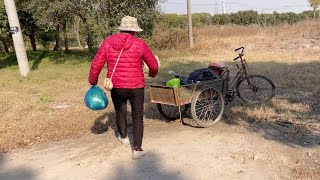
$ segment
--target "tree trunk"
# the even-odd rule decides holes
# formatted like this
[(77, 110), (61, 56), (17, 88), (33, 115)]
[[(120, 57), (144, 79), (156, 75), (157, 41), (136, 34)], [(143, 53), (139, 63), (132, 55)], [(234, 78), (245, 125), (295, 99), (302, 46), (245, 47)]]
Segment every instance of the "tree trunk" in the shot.
[(75, 19), (74, 26), (74, 31), (76, 39), (77, 39), (79, 49), (80, 48), (82, 48), (82, 45), (81, 44), (79, 31), (80, 27), (80, 21), (81, 19), (76, 17)]
[(93, 32), (88, 31), (87, 36), (87, 41), (88, 49), (90, 52), (93, 51), (93, 37), (91, 33)]
[(32, 47), (33, 51), (37, 51), (36, 43), (36, 39), (34, 34), (30, 34), (32, 35), (29, 35), (29, 37)]
[(7, 54), (8, 53), (11, 51), (9, 51), (9, 47), (7, 43), (8, 42), (3, 41), (2, 44), (3, 42), (4, 50)]
[(27, 55), (26, 52), (22, 34), (20, 25), (16, 9), (15, 2), (16, 1), (10, 0), (4, 0), (4, 2), (6, 10), (8, 17), (10, 27), (15, 29), (11, 32), (15, 51), (21, 76), (27, 76), (30, 72)]
[(89, 26), (85, 17), (81, 16), (78, 16), (82, 19), (87, 33), (86, 34), (86, 41), (88, 48), (89, 51), (92, 51), (93, 50), (94, 40), (93, 32), (91, 31), (91, 27)]
[(60, 34), (59, 36), (60, 32), (59, 34), (60, 28), (59, 24), (57, 24), (56, 27), (55, 35), (55, 39), (56, 43), (53, 49), (55, 51), (56, 51), (60, 50), (61, 46), (60, 48)]
[(3, 45), (4, 51), (5, 53), (9, 53), (9, 48), (6, 42), (5, 43), (5, 39), (1, 39), (1, 41)]
[(68, 21), (64, 20), (63, 25), (64, 39), (64, 41), (65, 51), (69, 51), (68, 41), (67, 26), (67, 22)]
[(86, 19), (83, 19), (83, 23), (84, 22), (87, 33), (86, 36), (86, 41), (88, 48), (89, 51), (92, 51), (91, 40), (90, 32), (89, 29), (90, 29), (86, 21)]
[(89, 51), (92, 51), (93, 49), (93, 38), (91, 29), (88, 24), (86, 20), (86, 18), (82, 18), (84, 25), (86, 29), (87, 34), (86, 35), (86, 41), (88, 48)]

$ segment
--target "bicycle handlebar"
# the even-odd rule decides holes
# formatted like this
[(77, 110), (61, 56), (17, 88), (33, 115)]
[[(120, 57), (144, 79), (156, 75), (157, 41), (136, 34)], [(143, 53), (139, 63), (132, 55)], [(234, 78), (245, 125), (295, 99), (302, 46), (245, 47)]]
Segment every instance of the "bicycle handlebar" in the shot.
[(244, 47), (241, 47), (234, 50), (237, 51), (241, 49), (242, 49), (242, 53), (244, 49)]
[(235, 61), (240, 58), (243, 58), (241, 57), (245, 55), (243, 54), (244, 50), (244, 47), (241, 47), (234, 50), (237, 51), (241, 50), (241, 53), (240, 51), (239, 56), (234, 59), (234, 61)]

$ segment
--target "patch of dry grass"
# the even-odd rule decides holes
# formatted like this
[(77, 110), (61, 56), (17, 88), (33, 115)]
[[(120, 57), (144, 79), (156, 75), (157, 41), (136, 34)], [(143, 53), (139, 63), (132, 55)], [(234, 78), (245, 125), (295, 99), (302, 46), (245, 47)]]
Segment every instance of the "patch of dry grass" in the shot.
[[(156, 79), (147, 79), (148, 83), (162, 80), (169, 77), (166, 70), (172, 70), (185, 75), (197, 68), (204, 67), (210, 62), (224, 61), (233, 73), (236, 69), (232, 60), (235, 56), (234, 49), (243, 45), (246, 49), (246, 57), (252, 72), (266, 75), (274, 81), (277, 87), (277, 95), (271, 104), (260, 107), (244, 106), (236, 102), (230, 109), (226, 109), (226, 115), (236, 118), (240, 111), (242, 119), (255, 119), (261, 121), (272, 121), (283, 120), (300, 123), (311, 122), (313, 127), (317, 127), (320, 120), (319, 114), (320, 76), (320, 59), (319, 46), (320, 34), (319, 29), (320, 23), (304, 22), (292, 26), (265, 27), (267, 28), (230, 26), (220, 27), (206, 27), (195, 30), (195, 49), (189, 49), (182, 47), (157, 51), (160, 57), (162, 69)], [(35, 56), (30, 58), (30, 66), (36, 67), (27, 78), (21, 78), (18, 73), (17, 65), (8, 63), (0, 68), (1, 77), (0, 104), (0, 151), (6, 151), (16, 148), (49, 141), (82, 136), (89, 133), (97, 121), (104, 118), (105, 112), (113, 112), (113, 107), (111, 103), (106, 111), (93, 112), (84, 107), (83, 98), (85, 93), (89, 87), (87, 83), (87, 77), (90, 65), (88, 61), (77, 62), (77, 59), (84, 57), (70, 54), (64, 57), (56, 56)], [(151, 117), (155, 117), (156, 108), (147, 108)], [(0, 62), (6, 61), (6, 57), (1, 57)], [(185, 37), (181, 43), (186, 43)], [(165, 36), (165, 32), (158, 37)], [(63, 59), (72, 59), (67, 62)], [(90, 56), (85, 58), (90, 61)], [(148, 103), (147, 106), (155, 106)]]
[[(84, 95), (88, 88), (87, 78), (89, 67), (89, 62), (75, 63), (57, 63), (52, 59), (43, 59), (36, 70), (33, 70), (27, 78), (21, 78), (18, 73), (17, 66), (7, 67), (0, 70), (2, 75), (0, 83), (1, 84), (0, 99), (0, 112), (2, 115), (0, 118), (0, 147), (1, 151), (6, 151), (14, 148), (45, 142), (49, 140), (56, 140), (81, 136), (90, 132), (90, 128), (93, 124), (95, 119), (101, 115), (101, 112), (93, 112), (88, 110), (85, 106), (83, 102)], [(79, 60), (80, 57), (74, 57), (68, 55), (69, 59)], [(31, 56), (30, 63), (30, 68), (35, 63)]]
[[(320, 59), (320, 54), (318, 53), (320, 50), (320, 31), (317, 30), (320, 28), (320, 22), (304, 21), (294, 25), (281, 25), (273, 27), (265, 27), (263, 28), (255, 26), (251, 27), (245, 26), (212, 26), (197, 28), (194, 29), (194, 49), (187, 49), (179, 45), (182, 44), (188, 44), (188, 39), (181, 39), (180, 42), (176, 42), (176, 48), (162, 51), (162, 55), (167, 59), (173, 59), (176, 57), (182, 57), (190, 59), (199, 58), (209, 58), (213, 60), (227, 60), (231, 61), (234, 56), (233, 50), (239, 47), (244, 46), (249, 53), (247, 58), (262, 61), (270, 60), (293, 62), (306, 62), (318, 60)], [(161, 40), (164, 39), (168, 39), (163, 31), (158, 30), (154, 36)]]

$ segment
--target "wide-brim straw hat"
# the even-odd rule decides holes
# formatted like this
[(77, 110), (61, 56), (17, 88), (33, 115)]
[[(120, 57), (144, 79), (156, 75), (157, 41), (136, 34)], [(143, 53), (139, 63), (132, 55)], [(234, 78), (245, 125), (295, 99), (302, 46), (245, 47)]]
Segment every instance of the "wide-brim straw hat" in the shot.
[(127, 31), (140, 32), (144, 30), (139, 27), (139, 26), (136, 18), (130, 16), (126, 16), (121, 19), (121, 23), (119, 27), (116, 29), (123, 31)]

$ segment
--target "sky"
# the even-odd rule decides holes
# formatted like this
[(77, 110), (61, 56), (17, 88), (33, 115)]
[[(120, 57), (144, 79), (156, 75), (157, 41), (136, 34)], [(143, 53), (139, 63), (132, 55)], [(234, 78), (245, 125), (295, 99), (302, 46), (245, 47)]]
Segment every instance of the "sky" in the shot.
[[(272, 13), (273, 11), (282, 12), (292, 12), (299, 13), (307, 10), (311, 10), (309, 5), (308, 0), (225, 0), (225, 9), (226, 13), (229, 13), (246, 10), (254, 10), (260, 13)], [(224, 0), (191, 0), (191, 13), (197, 13), (206, 12), (212, 14), (219, 14), (223, 13), (223, 9), (222, 2)], [(164, 0), (165, 2), (159, 4), (161, 12), (166, 13), (186, 14), (187, 10), (187, 6), (186, 4), (187, 0)]]

